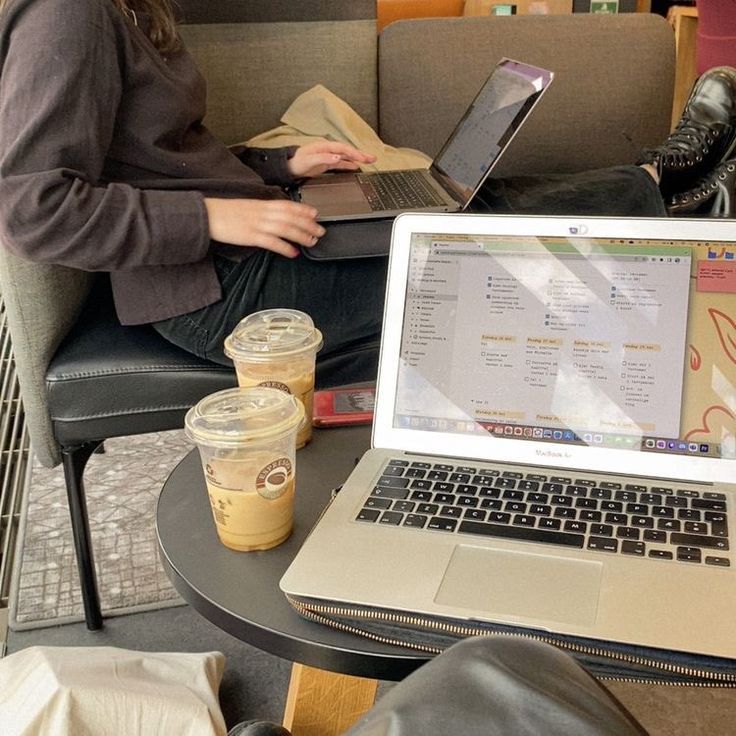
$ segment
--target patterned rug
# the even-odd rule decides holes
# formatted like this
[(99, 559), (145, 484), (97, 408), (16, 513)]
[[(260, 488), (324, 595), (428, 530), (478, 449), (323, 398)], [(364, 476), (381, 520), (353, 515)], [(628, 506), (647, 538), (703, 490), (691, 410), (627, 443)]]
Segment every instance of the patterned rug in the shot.
[[(160, 566), (155, 531), (155, 509), (160, 489), (167, 476), (192, 447), (181, 430), (106, 440), (104, 453), (96, 453), (90, 458), (84, 478), (103, 615), (110, 616), (183, 604)], [(22, 511), (19, 545), (10, 597), (10, 627), (16, 631), (84, 620), (62, 467), (46, 469), (33, 462)]]

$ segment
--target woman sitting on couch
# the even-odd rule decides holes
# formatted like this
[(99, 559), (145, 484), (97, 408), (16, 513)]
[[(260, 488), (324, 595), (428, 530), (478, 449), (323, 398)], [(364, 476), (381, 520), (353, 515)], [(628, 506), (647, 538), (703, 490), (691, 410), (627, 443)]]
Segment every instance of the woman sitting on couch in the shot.
[[(283, 188), (297, 180), (333, 169), (352, 170), (373, 159), (350, 145), (328, 142), (275, 150), (247, 149), (236, 156), (201, 124), (205, 114), (205, 83), (179, 38), (169, 0), (0, 0), (0, 234), (5, 248), (26, 259), (109, 273), (118, 316), (123, 324), (149, 323), (167, 339), (202, 357), (226, 364), (222, 341), (244, 315), (263, 308), (288, 307), (308, 312), (324, 332), (323, 358), (351, 347), (367, 346), (366, 357), (345, 380), (373, 379), (383, 308), (384, 258), (319, 262), (297, 257), (299, 246), (312, 247), (325, 232), (313, 207), (291, 201)], [(686, 211), (701, 201), (699, 176), (708, 174), (729, 153), (734, 137), (736, 71), (721, 68), (706, 75), (690, 100), (684, 124), (662, 147), (647, 154), (639, 166), (627, 166), (563, 177), (527, 177), (494, 182), (486, 193), (493, 211), (571, 214), (667, 215), (657, 184), (660, 177), (675, 210)], [(708, 181), (730, 202), (734, 176)], [(695, 194), (676, 194), (696, 186)]]

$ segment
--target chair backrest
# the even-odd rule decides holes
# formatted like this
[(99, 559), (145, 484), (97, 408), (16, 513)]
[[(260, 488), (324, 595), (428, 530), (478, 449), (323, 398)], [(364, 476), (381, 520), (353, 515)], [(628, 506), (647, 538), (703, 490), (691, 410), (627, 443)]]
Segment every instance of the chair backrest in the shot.
[(182, 17), (181, 35), (207, 80), (208, 98), (206, 125), (227, 144), (237, 143), (279, 125), (280, 117), (297, 96), (319, 83), (347, 102), (373, 127), (377, 127), (377, 65), (376, 0), (298, 0), (235, 0), (207, 3), (200, 0), (181, 0), (177, 3)]
[(88, 273), (59, 266), (31, 263), (16, 257), (0, 244), (0, 291), (5, 302), (9, 331), (11, 336), (17, 374), (33, 452), (43, 465), (50, 467), (61, 462), (59, 447), (54, 439), (46, 397), (45, 373), (53, 354), (75, 321), (90, 290), (94, 276)]
[[(549, 172), (562, 173), (634, 162), (642, 147), (659, 144), (669, 132), (674, 82), (674, 39), (670, 25), (660, 16), (637, 13), (604, 15), (589, 14), (499, 17), (498, 16), (405, 20), (390, 24), (379, 37), (379, 65), (380, 133), (383, 141), (396, 146), (412, 146), (434, 156), (494, 66), (504, 56), (553, 70), (557, 76), (543, 99), (509, 147), (493, 176), (502, 176)], [(414, 64), (405, 63), (410, 57), (418, 61)]]
[[(238, 142), (277, 125), (281, 114), (298, 94), (320, 82), (348, 102), (374, 126), (377, 119), (376, 49), (377, 45), (375, 0), (299, 0), (231, 0), (213, 3), (200, 0), (181, 0), (175, 4), (183, 16), (182, 35), (208, 82), (208, 125), (226, 143)], [(0, 243), (0, 291), (5, 299), (8, 323), (33, 451), (41, 463), (49, 467), (60, 463), (60, 451), (54, 436), (46, 399), (45, 375), (51, 358), (76, 319), (93, 283), (94, 275), (63, 267), (25, 262), (12, 255)]]

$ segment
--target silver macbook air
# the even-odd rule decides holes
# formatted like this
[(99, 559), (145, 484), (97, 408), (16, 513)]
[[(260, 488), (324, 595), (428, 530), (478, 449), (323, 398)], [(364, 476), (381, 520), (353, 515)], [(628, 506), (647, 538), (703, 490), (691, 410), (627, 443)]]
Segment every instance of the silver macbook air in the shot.
[(318, 208), (320, 221), (387, 218), (408, 210), (439, 211), (447, 212), (465, 209), (552, 81), (552, 72), (507, 58), (498, 63), (429, 168), (387, 172), (336, 173), (314, 178), (301, 185), (296, 192), (296, 198)]
[(534, 628), (582, 637), (735, 658), (736, 561), (728, 516), (736, 500), (736, 235), (732, 221), (405, 214), (396, 219), (393, 231), (372, 443), (280, 581), (283, 590), (294, 597)]

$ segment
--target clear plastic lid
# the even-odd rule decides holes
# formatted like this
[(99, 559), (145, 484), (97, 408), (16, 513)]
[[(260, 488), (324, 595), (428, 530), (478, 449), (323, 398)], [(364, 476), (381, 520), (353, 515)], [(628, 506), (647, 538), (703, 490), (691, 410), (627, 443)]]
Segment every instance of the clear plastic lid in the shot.
[(224, 342), (224, 353), (231, 358), (255, 361), (266, 361), (276, 357), (285, 357), (307, 352), (317, 352), (323, 345), (322, 335), (308, 315), (300, 311), (287, 309), (272, 309), (255, 312), (241, 320)]
[(196, 442), (213, 446), (230, 447), (263, 440), (273, 439), (297, 430), (304, 418), (304, 407), (299, 399), (278, 389), (258, 386), (259, 387), (226, 389), (205, 397), (189, 410), (185, 418), (185, 430), (188, 437)]

